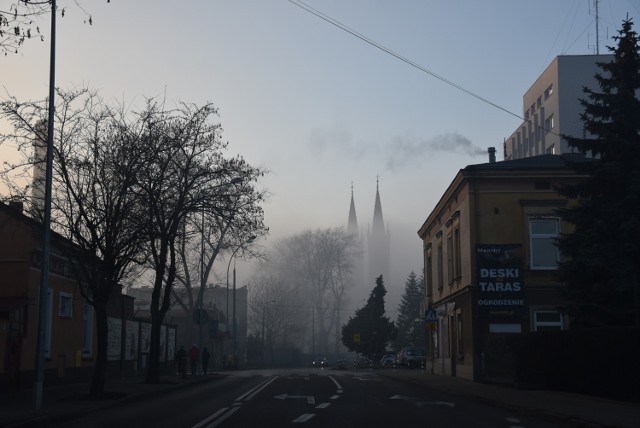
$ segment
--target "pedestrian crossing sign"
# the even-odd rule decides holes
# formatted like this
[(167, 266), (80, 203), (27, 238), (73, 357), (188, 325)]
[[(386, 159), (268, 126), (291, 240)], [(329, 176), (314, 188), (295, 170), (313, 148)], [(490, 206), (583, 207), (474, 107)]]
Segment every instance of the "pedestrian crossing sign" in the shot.
[(425, 310), (425, 322), (430, 323), (434, 323), (438, 321), (437, 311), (433, 309), (429, 309)]

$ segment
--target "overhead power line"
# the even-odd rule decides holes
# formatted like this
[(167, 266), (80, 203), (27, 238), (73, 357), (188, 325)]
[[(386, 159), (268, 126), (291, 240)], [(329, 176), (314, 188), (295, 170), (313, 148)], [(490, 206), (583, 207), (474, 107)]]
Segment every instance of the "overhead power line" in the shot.
[(386, 47), (364, 35), (357, 32), (344, 24), (299, 0), (287, 0), (291, 3), (346, 32), (355, 37), (409, 65), (447, 84), (485, 103), (525, 122), (523, 117), (479, 95), (448, 79), (407, 58)]

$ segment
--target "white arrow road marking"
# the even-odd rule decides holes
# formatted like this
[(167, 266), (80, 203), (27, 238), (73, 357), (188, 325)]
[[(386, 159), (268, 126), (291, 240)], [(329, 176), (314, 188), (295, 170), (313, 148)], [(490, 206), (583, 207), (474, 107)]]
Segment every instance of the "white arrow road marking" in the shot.
[(315, 404), (315, 400), (314, 396), (306, 396), (296, 395), (280, 394), (282, 395), (275, 396), (273, 397), (277, 399), (284, 400), (289, 398), (296, 399), (307, 399), (308, 404)]
[(302, 415), (292, 421), (294, 423), (301, 423), (306, 422), (316, 415), (314, 414), (302, 414)]

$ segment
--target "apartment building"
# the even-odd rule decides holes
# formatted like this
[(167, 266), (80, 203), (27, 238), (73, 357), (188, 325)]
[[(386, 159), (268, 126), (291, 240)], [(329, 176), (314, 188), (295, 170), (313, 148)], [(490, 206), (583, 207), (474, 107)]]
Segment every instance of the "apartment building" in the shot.
[(584, 137), (583, 123), (580, 117), (583, 110), (579, 100), (586, 97), (583, 91), (584, 87), (597, 89), (596, 73), (601, 72), (597, 62), (611, 62), (614, 55), (562, 55), (556, 57), (523, 96), (523, 122), (504, 142), (504, 159), (510, 160), (545, 154), (556, 154), (571, 153), (571, 149), (560, 135), (566, 135), (576, 137)]

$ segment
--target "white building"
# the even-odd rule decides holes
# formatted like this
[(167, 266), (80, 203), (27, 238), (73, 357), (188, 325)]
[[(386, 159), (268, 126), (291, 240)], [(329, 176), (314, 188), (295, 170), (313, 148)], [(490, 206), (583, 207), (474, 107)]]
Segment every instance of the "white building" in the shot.
[(583, 123), (580, 117), (583, 110), (579, 100), (587, 98), (582, 87), (598, 90), (598, 84), (595, 78), (595, 74), (602, 71), (597, 62), (611, 62), (614, 55), (563, 55), (557, 56), (523, 96), (523, 122), (504, 143), (504, 151), (505, 161), (544, 154), (556, 154), (569, 153), (573, 151), (559, 135), (578, 137), (584, 137)]

